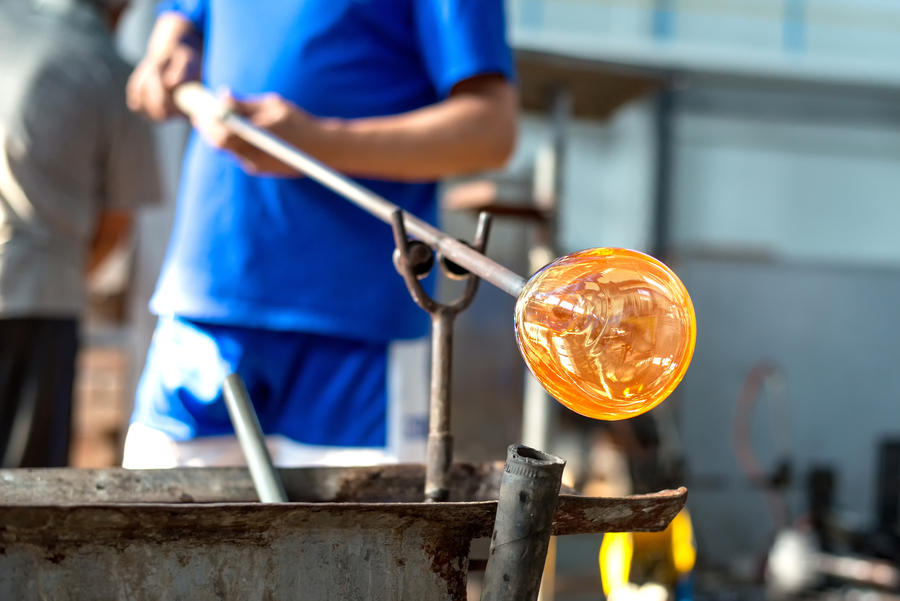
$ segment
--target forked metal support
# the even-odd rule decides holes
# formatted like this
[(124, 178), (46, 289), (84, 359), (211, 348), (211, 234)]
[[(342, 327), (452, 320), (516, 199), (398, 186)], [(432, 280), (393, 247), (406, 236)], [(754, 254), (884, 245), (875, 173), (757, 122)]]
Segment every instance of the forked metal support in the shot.
[[(434, 262), (432, 251), (425, 245), (409, 238), (406, 231), (402, 211), (396, 210), (391, 219), (396, 247), (394, 262), (415, 302), (432, 317), (432, 338), (429, 430), (427, 448), (425, 494), (426, 500), (436, 502), (449, 500), (449, 470), (452, 463), (453, 441), (450, 429), (451, 408), (450, 403), (452, 348), (452, 330), (455, 317), (469, 306), (474, 298), (480, 279), (468, 271), (442, 258), (443, 267), (450, 277), (467, 279), (466, 287), (461, 296), (451, 303), (441, 303), (430, 297), (418, 280), (427, 274)], [(480, 213), (472, 248), (482, 254), (486, 245), (490, 228), (490, 214)]]

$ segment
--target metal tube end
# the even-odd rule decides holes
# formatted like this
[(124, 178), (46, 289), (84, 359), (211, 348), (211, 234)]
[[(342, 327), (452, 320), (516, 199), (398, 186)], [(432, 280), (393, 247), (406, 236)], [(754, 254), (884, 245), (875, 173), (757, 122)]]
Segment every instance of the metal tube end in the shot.
[(538, 595), (552, 527), (565, 460), (558, 457), (520, 444), (509, 445), (505, 472), (502, 478), (492, 540), (484, 578), (481, 601), (534, 601)]
[(513, 444), (508, 447), (507, 460), (505, 471), (511, 474), (524, 476), (530, 478), (545, 478), (560, 479), (566, 463), (564, 459), (548, 453), (534, 449), (522, 444)]

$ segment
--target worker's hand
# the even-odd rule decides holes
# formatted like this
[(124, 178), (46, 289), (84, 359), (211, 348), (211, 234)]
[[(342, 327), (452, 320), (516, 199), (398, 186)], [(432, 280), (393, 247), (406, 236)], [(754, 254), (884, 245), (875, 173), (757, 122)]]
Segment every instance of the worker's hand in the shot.
[[(266, 94), (243, 100), (236, 99), (229, 92), (222, 92), (219, 96), (224, 108), (244, 117), (251, 123), (314, 155), (323, 140), (324, 132), (320, 121), (277, 94)], [(193, 124), (211, 145), (231, 152), (248, 172), (256, 174), (277, 175), (297, 177), (303, 174), (245, 141), (233, 133), (213, 114), (194, 115)]]
[(127, 84), (127, 101), (129, 108), (137, 112), (141, 112), (156, 120), (161, 121), (180, 113), (173, 102), (173, 90), (182, 83), (199, 79), (200, 71), (200, 54), (197, 49), (187, 44), (178, 44), (163, 56), (147, 55), (134, 70)]

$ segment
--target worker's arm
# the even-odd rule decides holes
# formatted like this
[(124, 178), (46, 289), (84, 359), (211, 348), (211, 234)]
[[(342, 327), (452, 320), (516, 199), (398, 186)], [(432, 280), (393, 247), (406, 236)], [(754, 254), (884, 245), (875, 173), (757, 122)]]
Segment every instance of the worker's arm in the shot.
[[(515, 140), (517, 103), (515, 87), (503, 75), (481, 75), (458, 82), (444, 100), (433, 105), (397, 115), (357, 119), (323, 119), (315, 117), (277, 95), (267, 95), (250, 99), (230, 100), (233, 109), (336, 169), (354, 175), (399, 180), (431, 180), (455, 174), (499, 167), (511, 153)], [(165, 11), (156, 22), (146, 54), (129, 81), (128, 98), (131, 108), (145, 113), (155, 119), (165, 119), (176, 113), (171, 92), (182, 82), (198, 78), (202, 43), (197, 27), (186, 15)], [(252, 172), (297, 175), (294, 171), (236, 138), (210, 115), (195, 117), (195, 124), (213, 145), (232, 151)], [(438, 35), (458, 28), (425, 28), (423, 35)], [(469, 27), (472, 36), (481, 35), (481, 29)], [(447, 65), (434, 67), (435, 73), (444, 73)], [(431, 11), (422, 11), (421, 19), (434, 16)], [(482, 13), (472, 12), (471, 18), (480, 17)]]
[[(500, 167), (506, 162), (514, 147), (517, 117), (517, 94), (514, 86), (500, 75), (483, 75), (458, 82), (445, 100), (423, 108), (392, 116), (352, 119), (317, 119), (277, 95), (266, 95), (252, 99), (237, 100), (228, 96), (224, 99), (235, 111), (247, 117), (252, 123), (269, 130), (337, 170), (354, 175), (397, 180), (431, 180), (457, 174)], [(291, 175), (296, 172), (235, 136), (211, 115), (201, 115), (194, 118), (195, 125), (212, 145), (232, 151), (250, 171), (261, 173)]]
[(127, 241), (131, 233), (132, 217), (128, 211), (114, 210), (105, 212), (100, 219), (91, 244), (86, 272), (90, 273), (100, 265), (121, 245)]
[(177, 12), (165, 12), (158, 18), (152, 31), (145, 56), (135, 69), (128, 82), (127, 89), (127, 101), (130, 108), (135, 111), (142, 112), (156, 120), (163, 120), (179, 113), (173, 102), (172, 93), (176, 86), (186, 81), (199, 79), (201, 62), (202, 38), (192, 22)]

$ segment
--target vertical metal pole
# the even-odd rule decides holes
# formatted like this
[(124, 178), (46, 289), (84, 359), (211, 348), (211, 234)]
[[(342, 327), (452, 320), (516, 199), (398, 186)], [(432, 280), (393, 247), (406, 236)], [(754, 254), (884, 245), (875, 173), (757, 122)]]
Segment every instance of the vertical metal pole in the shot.
[(453, 438), (450, 432), (450, 379), (452, 359), (452, 332), (454, 312), (448, 308), (441, 307), (432, 313), (432, 344), (429, 431), (427, 449), (426, 482), (425, 491), (426, 499), (431, 502), (446, 501), (449, 497), (449, 471), (452, 461), (453, 450), (452, 448)]
[(223, 393), (227, 409), (246, 460), (256, 490), (262, 503), (283, 503), (288, 501), (283, 484), (273, 464), (267, 448), (259, 421), (241, 377), (237, 374), (231, 374), (224, 380)]
[(534, 601), (538, 595), (553, 522), (565, 460), (521, 445), (511, 445), (508, 449), (507, 463), (501, 482), (497, 511), (481, 597), (481, 601)]
[[(551, 112), (551, 143), (540, 150), (535, 163), (533, 190), (536, 205), (545, 211), (549, 218), (537, 224), (536, 243), (529, 251), (529, 272), (534, 273), (552, 261), (556, 257), (557, 220), (563, 187), (563, 173), (567, 135), (567, 126), (572, 112), (572, 97), (567, 89), (558, 89), (553, 96)], [(548, 449), (550, 434), (553, 428), (554, 404), (549, 395), (533, 375), (526, 370), (524, 389), (522, 436), (523, 443), (533, 448)], [(556, 547), (555, 539), (551, 539), (539, 596), (540, 601), (553, 601), (555, 594)]]
[(656, 147), (654, 194), (654, 206), (655, 210), (653, 244), (653, 255), (664, 261), (671, 247), (670, 233), (672, 201), (673, 126), (675, 94), (669, 83), (656, 96), (654, 120)]
[[(572, 95), (565, 89), (557, 90), (553, 98), (551, 114), (552, 135), (551, 144), (540, 151), (535, 164), (533, 194), (537, 205), (549, 214), (548, 220), (538, 223), (537, 242), (529, 251), (529, 269), (532, 274), (547, 264), (556, 256), (556, 224), (563, 184), (563, 170), (566, 142), (567, 123), (572, 109)], [(522, 437), (523, 443), (534, 448), (544, 449), (548, 446), (553, 406), (551, 398), (531, 373), (526, 371), (524, 394)]]

